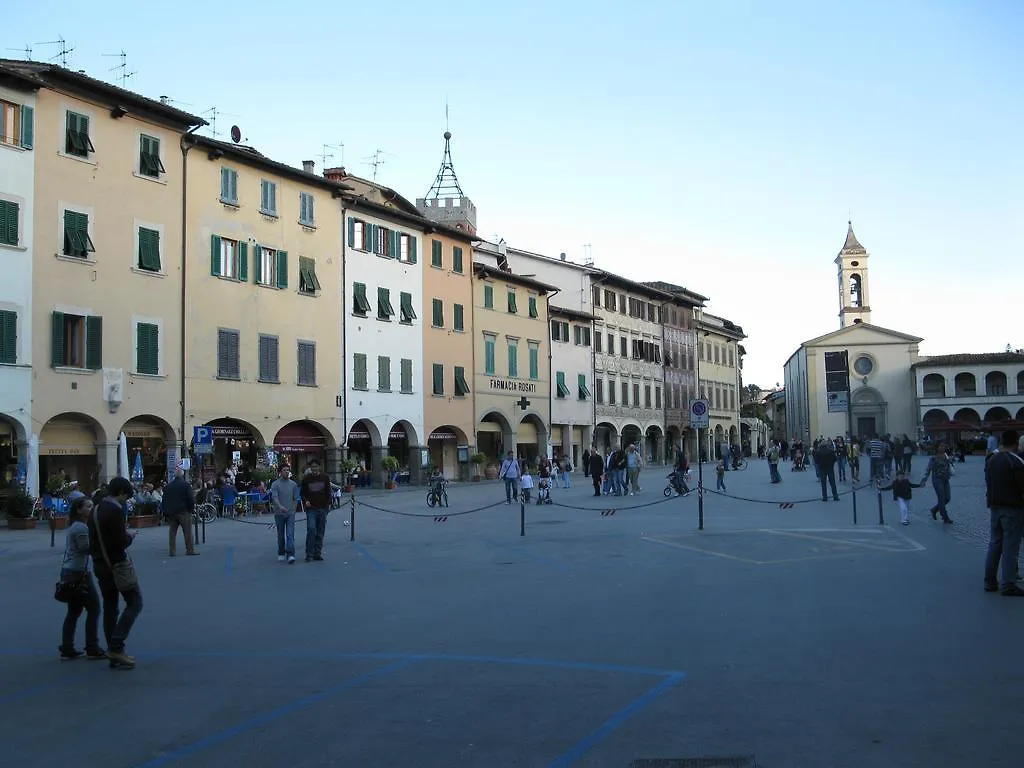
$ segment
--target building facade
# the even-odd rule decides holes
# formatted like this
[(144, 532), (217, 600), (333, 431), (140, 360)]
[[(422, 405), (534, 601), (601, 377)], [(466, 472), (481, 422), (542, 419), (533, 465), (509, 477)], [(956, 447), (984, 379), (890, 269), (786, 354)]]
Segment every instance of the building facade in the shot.
[(624, 447), (633, 444), (641, 446), (646, 462), (662, 463), (665, 456), (665, 418), (663, 401), (664, 371), (662, 318), (664, 305), (672, 299), (672, 295), (603, 271), (599, 277), (593, 278), (591, 290), (595, 325), (594, 331), (596, 420), (594, 444), (597, 449), (602, 451), (620, 444)]
[(17, 68), (40, 82), (35, 111), (35, 185), (33, 287), (33, 421), (40, 426), (39, 479), (65, 472), (86, 490), (119, 473), (117, 443), (121, 431), (128, 437), (129, 463), (141, 465), (145, 479), (161, 480), (178, 459), (182, 436), (181, 320), (183, 312), (181, 227), (184, 175), (179, 142), (184, 132), (204, 124), (200, 118), (58, 66), (18, 61)]
[(524, 277), (480, 260), (490, 258), (486, 252), (474, 252), (473, 278), (474, 284), (473, 323), (475, 367), (473, 385), (476, 414), (476, 448), (494, 462), (511, 450), (532, 463), (540, 456), (550, 456), (551, 350), (548, 340), (549, 298), (558, 289), (532, 278)]
[(740, 446), (741, 365), (742, 349), (740, 342), (745, 336), (741, 327), (726, 319), (701, 311), (696, 324), (699, 388), (701, 395), (710, 402), (710, 426), (700, 447), (700, 455), (709, 459), (718, 459), (734, 445)]
[(4, 507), (4, 498), (16, 485), (24, 484), (31, 495), (38, 495), (38, 431), (32, 423), (32, 293), (35, 154), (35, 114), (37, 85), (32, 79), (0, 63), (0, 258), (3, 264), (3, 279), (0, 283), (0, 507)]

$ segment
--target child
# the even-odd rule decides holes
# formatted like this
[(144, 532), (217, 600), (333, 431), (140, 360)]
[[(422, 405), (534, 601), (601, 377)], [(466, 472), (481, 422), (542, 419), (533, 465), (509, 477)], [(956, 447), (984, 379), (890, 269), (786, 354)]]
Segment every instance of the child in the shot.
[(520, 482), (520, 487), (524, 503), (530, 503), (531, 492), (534, 486), (532, 477), (528, 467), (524, 467)]
[(918, 488), (922, 487), (923, 483), (913, 484), (902, 469), (896, 472), (895, 478), (890, 485), (882, 487), (880, 479), (875, 481), (879, 491), (892, 490), (894, 498), (899, 506), (902, 525), (909, 525), (910, 521), (910, 503), (912, 495), (912, 488)]
[(726, 492), (726, 487), (724, 478), (726, 470), (725, 465), (723, 460), (719, 460), (716, 466), (717, 483), (716, 490), (721, 490), (722, 492)]

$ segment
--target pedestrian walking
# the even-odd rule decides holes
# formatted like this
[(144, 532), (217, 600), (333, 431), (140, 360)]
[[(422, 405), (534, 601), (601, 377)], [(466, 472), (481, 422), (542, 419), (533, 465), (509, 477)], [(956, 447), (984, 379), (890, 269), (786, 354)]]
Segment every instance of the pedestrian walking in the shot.
[(518, 496), (519, 490), (518, 485), (521, 474), (521, 468), (512, 451), (508, 451), (506, 458), (502, 462), (499, 471), (499, 479), (504, 480), (506, 496), (506, 503), (511, 504), (513, 500), (518, 500)]
[(582, 456), (582, 465), (584, 473), (584, 477), (586, 478), (590, 476), (590, 468), (591, 464), (590, 461), (591, 453), (589, 449), (584, 449)]
[(937, 504), (930, 509), (933, 520), (937, 518), (937, 514), (941, 514), (944, 524), (953, 524), (948, 514), (947, 507), (951, 499), (950, 479), (954, 474), (952, 461), (947, 452), (945, 442), (939, 442), (936, 452), (931, 458), (921, 482), (924, 483), (930, 476), (937, 500)]
[(836, 455), (836, 464), (838, 472), (838, 478), (839, 482), (845, 482), (847, 478), (848, 451), (843, 437), (837, 437), (835, 441)]
[(901, 469), (896, 472), (895, 478), (888, 486), (882, 486), (881, 480), (875, 481), (879, 491), (892, 490), (894, 499), (899, 507), (901, 523), (903, 525), (910, 525), (910, 508), (912, 496), (912, 488), (922, 487), (923, 483), (913, 484), (906, 472)]
[(870, 478), (872, 481), (882, 479), (884, 475), (884, 466), (885, 444), (876, 434), (868, 443), (868, 454), (870, 458)]
[(831, 441), (826, 439), (821, 439), (814, 454), (814, 462), (817, 469), (820, 482), (823, 502), (828, 500), (826, 484), (830, 485), (833, 501), (840, 501), (836, 483), (835, 470), (836, 456), (835, 449)]
[[(1024, 591), (1016, 584), (1019, 579), (1018, 561), (1024, 524), (1024, 459), (1014, 451), (1018, 448), (1018, 433), (1012, 429), (1002, 432), (1000, 448), (986, 457), (985, 471), (986, 489), (986, 503), (990, 510), (990, 538), (985, 564), (984, 589), (992, 593), (998, 589), (1003, 596), (1024, 596)], [(1001, 575), (996, 579), (1001, 562)]]
[(279, 470), (279, 477), (270, 486), (271, 505), (274, 515), (277, 537), (278, 562), (295, 563), (295, 539), (294, 541), (296, 510), (300, 503), (301, 497), (299, 485), (292, 479), (290, 467), (286, 465), (282, 465)]
[(594, 496), (601, 497), (601, 488), (602, 478), (604, 471), (604, 459), (598, 451), (594, 450), (589, 456), (589, 461), (588, 472), (591, 479), (594, 490)]
[(326, 520), (330, 508), (331, 494), (331, 482), (326, 473), (322, 472), (319, 461), (314, 460), (309, 463), (307, 474), (303, 477), (300, 488), (300, 496), (306, 510), (306, 538), (305, 543), (306, 561), (323, 561), (323, 546), (326, 528)]
[(848, 454), (850, 465), (850, 472), (853, 483), (859, 482), (860, 475), (861, 453), (860, 446), (856, 438), (852, 438), (848, 448)]
[[(143, 607), (142, 595), (134, 565), (127, 552), (138, 532), (126, 529), (125, 504), (135, 494), (131, 482), (123, 477), (114, 477), (107, 486), (108, 495), (102, 500), (89, 520), (90, 549), (103, 606), (103, 627), (108, 649), (108, 656), (111, 669), (126, 670), (135, 669), (135, 659), (125, 653), (126, 642), (133, 626)], [(124, 601), (124, 609), (119, 608), (122, 597)]]
[(622, 448), (620, 443), (614, 450), (609, 458), (609, 463), (611, 471), (613, 492), (615, 496), (620, 496), (626, 493), (627, 489), (626, 484), (626, 474), (628, 461), (626, 451)]
[(725, 483), (725, 476), (726, 468), (724, 460), (720, 460), (716, 466), (716, 490), (722, 491), (723, 493), (727, 491)]
[(781, 483), (781, 477), (778, 468), (780, 457), (780, 451), (777, 444), (773, 444), (768, 452), (768, 463), (770, 474), (771, 483), (776, 484)]
[[(71, 660), (84, 656), (90, 660), (107, 659), (107, 653), (99, 644), (98, 633), (100, 614), (99, 594), (89, 569), (90, 551), (90, 541), (88, 525), (94, 506), (91, 500), (83, 495), (72, 502), (69, 512), (65, 546), (60, 575), (61, 588), (67, 596), (65, 617), (62, 628), (62, 639), (59, 651), (62, 659)], [(86, 614), (85, 629), (86, 644), (84, 653), (75, 649), (75, 637), (78, 621), (84, 610)]]
[(561, 460), (560, 473), (563, 488), (567, 489), (571, 488), (571, 474), (573, 467), (568, 457), (563, 456)]
[(635, 443), (629, 447), (626, 457), (626, 463), (628, 491), (630, 497), (641, 491), (639, 480), (640, 471), (642, 467), (642, 458), (639, 449)]
[(177, 532), (180, 526), (183, 534), (187, 556), (194, 556), (199, 554), (195, 547), (193, 528), (193, 513), (195, 509), (196, 499), (193, 489), (184, 476), (184, 469), (177, 468), (172, 482), (164, 489), (162, 501), (162, 509), (163, 515), (168, 524), (169, 548), (168, 553), (170, 557), (176, 557), (176, 548)]

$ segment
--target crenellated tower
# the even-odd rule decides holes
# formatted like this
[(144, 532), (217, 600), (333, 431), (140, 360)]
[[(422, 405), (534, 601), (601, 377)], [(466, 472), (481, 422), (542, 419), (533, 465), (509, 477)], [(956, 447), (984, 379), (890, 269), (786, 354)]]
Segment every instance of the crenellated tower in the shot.
[(416, 208), (429, 220), (465, 231), (472, 235), (476, 235), (476, 208), (470, 199), (464, 194), (455, 172), (450, 151), (451, 131), (445, 131), (443, 135), (445, 143), (442, 163), (435, 180), (425, 196), (416, 200)]

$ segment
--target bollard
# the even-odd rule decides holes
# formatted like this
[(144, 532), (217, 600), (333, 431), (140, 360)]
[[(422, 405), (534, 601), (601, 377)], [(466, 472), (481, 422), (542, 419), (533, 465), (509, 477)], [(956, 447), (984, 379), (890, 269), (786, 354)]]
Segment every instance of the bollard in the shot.
[(521, 499), (520, 504), (520, 536), (523, 537), (525, 536), (525, 503)]
[(202, 543), (205, 544), (206, 542), (206, 524), (205, 517), (201, 518), (202, 534)]
[(856, 525), (858, 524), (857, 513), (857, 504), (856, 485), (854, 482), (852, 485), (852, 490), (853, 514), (853, 524)]
[(353, 493), (350, 498), (350, 542), (355, 542), (355, 517), (356, 499)]
[(49, 520), (49, 525), (51, 536), (50, 546), (53, 547), (55, 546), (55, 542), (56, 520), (52, 514)]
[(878, 491), (877, 496), (878, 509), (879, 521), (879, 525), (884, 525), (884, 508), (881, 491)]
[(193, 514), (192, 517), (194, 532), (194, 541), (200, 542), (200, 520), (198, 515)]

